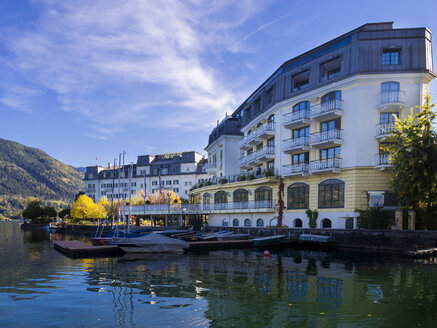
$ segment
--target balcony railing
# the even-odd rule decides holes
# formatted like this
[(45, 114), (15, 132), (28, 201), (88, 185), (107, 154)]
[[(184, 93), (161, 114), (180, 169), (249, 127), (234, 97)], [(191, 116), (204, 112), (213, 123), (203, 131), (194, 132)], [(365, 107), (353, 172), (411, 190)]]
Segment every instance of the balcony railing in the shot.
[(246, 157), (241, 157), (241, 159), (240, 157), (238, 161), (239, 165), (240, 166), (245, 166), (246, 164)]
[(206, 169), (216, 169), (217, 167), (217, 162), (209, 162), (205, 164), (204, 167)]
[(273, 122), (269, 122), (265, 124), (264, 124), (258, 128), (256, 133), (257, 137), (262, 137), (273, 134), (273, 133), (275, 130), (275, 123)]
[(275, 202), (272, 200), (265, 200), (261, 201), (240, 202), (228, 203), (224, 203), (204, 204), (202, 207), (203, 210), (218, 211), (231, 210), (254, 209), (273, 209), (275, 206)]
[(389, 153), (383, 153), (381, 154), (377, 154), (376, 157), (376, 166), (389, 166), (391, 165), (389, 159)]
[(241, 148), (245, 146), (247, 142), (247, 136), (242, 136), (240, 140), (239, 141), (239, 147)]
[(384, 107), (390, 105), (397, 105), (402, 104), (400, 105), (405, 105), (405, 91), (401, 90), (397, 90), (395, 91), (388, 91), (382, 92), (378, 94), (379, 99), (378, 103), (378, 107)]
[(314, 161), (313, 160), (310, 164), (310, 172), (315, 172), (322, 171), (333, 170), (341, 168), (341, 159), (339, 158), (329, 158), (331, 159), (326, 159)]
[(94, 187), (86, 187), (85, 190), (85, 192), (89, 193), (92, 192), (96, 192), (96, 188)]
[(387, 123), (381, 123), (376, 125), (376, 137), (380, 137), (390, 135), (394, 130), (395, 132), (395, 122), (389, 122)]
[(311, 143), (314, 144), (324, 143), (336, 141), (344, 139), (343, 138), (343, 130), (339, 129), (330, 129), (332, 130), (323, 131), (316, 133), (312, 134), (311, 137)]
[(302, 137), (290, 139), (283, 140), (283, 150), (286, 151), (287, 151), (295, 149), (300, 149), (305, 147), (309, 147), (310, 142), (310, 138), (307, 136), (303, 136), (305, 137)]
[(311, 117), (326, 115), (330, 113), (336, 113), (340, 114), (340, 112), (343, 112), (343, 101), (339, 99), (335, 99), (335, 100), (328, 101), (321, 104), (317, 106), (311, 107)]
[(309, 120), (310, 118), (310, 110), (299, 110), (299, 111), (288, 113), (283, 115), (283, 124), (286, 125), (293, 124), (291, 123), (298, 122), (304, 120)]
[(262, 169), (258, 168), (251, 172), (243, 172), (239, 174), (217, 177), (206, 180), (205, 182), (199, 185), (194, 186), (194, 189), (211, 185), (215, 185), (229, 183), (244, 181), (248, 181), (261, 178), (270, 177), (274, 177), (279, 176), (279, 170), (274, 168), (268, 169)]
[(300, 164), (295, 164), (283, 165), (282, 174), (284, 176), (295, 175), (308, 173), (309, 171), (309, 163), (302, 163)]
[(273, 146), (267, 146), (269, 147), (264, 147), (260, 149), (256, 152), (256, 157), (257, 159), (268, 158), (274, 157), (275, 153), (275, 147)]

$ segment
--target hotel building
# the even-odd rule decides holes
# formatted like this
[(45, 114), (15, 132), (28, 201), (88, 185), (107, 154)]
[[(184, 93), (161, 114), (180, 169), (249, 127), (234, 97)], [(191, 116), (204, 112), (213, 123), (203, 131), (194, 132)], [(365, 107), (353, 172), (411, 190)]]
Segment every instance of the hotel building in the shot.
[[(231, 116), (227, 116), (211, 133), (207, 147), (208, 157), (207, 170), (214, 178), (193, 190), (191, 196), (198, 199), (203, 213), (208, 213), (210, 226), (275, 226), (282, 211), (282, 224), (291, 227), (308, 227), (307, 209), (318, 210), (317, 228), (354, 229), (357, 225), (357, 209), (364, 209), (368, 206), (396, 206), (396, 202), (389, 192), (391, 173), (387, 150), (390, 143), (390, 133), (394, 127), (394, 115), (401, 118), (409, 114), (411, 108), (422, 104), (430, 82), (434, 77), (432, 60), (431, 33), (427, 28), (393, 29), (392, 22), (366, 24), (284, 63), (239, 106)], [(280, 208), (279, 199), (283, 200), (284, 208)]]
[(129, 191), (133, 195), (138, 194), (145, 190), (147, 195), (159, 190), (159, 182), (161, 179), (161, 190), (171, 190), (181, 198), (188, 199), (189, 191), (192, 186), (202, 182), (211, 176), (205, 172), (205, 167), (206, 161), (203, 155), (194, 151), (187, 151), (189, 152), (160, 154), (154, 156), (150, 155), (146, 155), (138, 156), (137, 163), (132, 165), (133, 170), (131, 186), (129, 186), (129, 165), (120, 168), (120, 193), (118, 193), (119, 187), (118, 175), (119, 167), (115, 167), (110, 164), (106, 167), (96, 166), (87, 166), (84, 179), (86, 195), (96, 201), (103, 197), (116, 199), (121, 198), (125, 199), (129, 197)]

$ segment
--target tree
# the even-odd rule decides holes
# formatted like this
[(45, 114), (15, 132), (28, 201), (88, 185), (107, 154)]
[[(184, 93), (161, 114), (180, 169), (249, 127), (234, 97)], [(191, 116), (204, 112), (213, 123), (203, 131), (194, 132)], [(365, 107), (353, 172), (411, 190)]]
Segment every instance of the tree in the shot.
[(176, 204), (180, 204), (181, 202), (180, 198), (172, 191), (167, 190), (169, 191), (164, 191), (160, 193), (159, 191), (156, 191), (152, 194), (147, 196), (146, 200), (146, 204), (148, 200), (150, 204), (154, 205), (159, 204), (172, 204), (172, 205)]
[(41, 201), (38, 199), (32, 199), (28, 202), (27, 206), (22, 213), (23, 217), (30, 220), (31, 222), (35, 222), (37, 219), (42, 217), (44, 213), (44, 210), (41, 205)]
[(430, 212), (437, 201), (437, 139), (436, 134), (433, 129), (432, 123), (436, 116), (435, 112), (431, 109), (436, 105), (431, 104), (431, 98), (427, 95), (423, 106), (417, 106), (419, 112), (415, 115), (412, 108), (408, 117), (403, 120), (396, 118), (396, 127), (392, 135), (394, 143), (390, 148), (390, 153), (389, 160), (392, 165), (394, 176), (392, 180), (392, 188), (397, 195), (401, 206), (407, 208), (415, 210), (422, 209), (426, 212)]
[(70, 214), (72, 218), (77, 220), (84, 219), (89, 219), (94, 217), (95, 213), (95, 205), (92, 199), (88, 197), (85, 195), (80, 195), (77, 199), (73, 205), (71, 209)]
[(43, 217), (50, 220), (56, 220), (57, 214), (57, 213), (54, 207), (48, 205), (43, 208)]
[(70, 216), (70, 210), (72, 209), (68, 208), (65, 208), (61, 210), (58, 214), (59, 217), (62, 218), (67, 217), (65, 216)]

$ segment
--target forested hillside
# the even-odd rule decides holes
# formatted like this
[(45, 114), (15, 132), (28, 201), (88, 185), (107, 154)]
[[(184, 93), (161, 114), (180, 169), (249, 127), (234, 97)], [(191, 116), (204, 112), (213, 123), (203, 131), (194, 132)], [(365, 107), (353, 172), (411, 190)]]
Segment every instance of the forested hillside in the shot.
[(51, 157), (39, 149), (27, 147), (18, 143), (0, 138), (0, 213), (4, 216), (10, 216), (12, 210), (14, 215), (17, 214), (17, 207), (20, 202), (28, 197), (37, 197), (43, 200), (53, 200), (62, 201), (68, 203), (73, 201), (75, 196), (83, 187), (83, 174), (71, 166), (62, 163)]

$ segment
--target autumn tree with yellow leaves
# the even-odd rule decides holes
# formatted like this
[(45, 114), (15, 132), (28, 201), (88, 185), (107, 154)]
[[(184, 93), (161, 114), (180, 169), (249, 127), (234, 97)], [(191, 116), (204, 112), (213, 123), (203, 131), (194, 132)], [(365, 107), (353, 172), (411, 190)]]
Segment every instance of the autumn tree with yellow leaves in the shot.
[(98, 219), (106, 216), (109, 205), (107, 198), (102, 198), (95, 204), (92, 199), (84, 195), (80, 195), (75, 202), (71, 208), (70, 215), (74, 219), (78, 220), (89, 219)]

